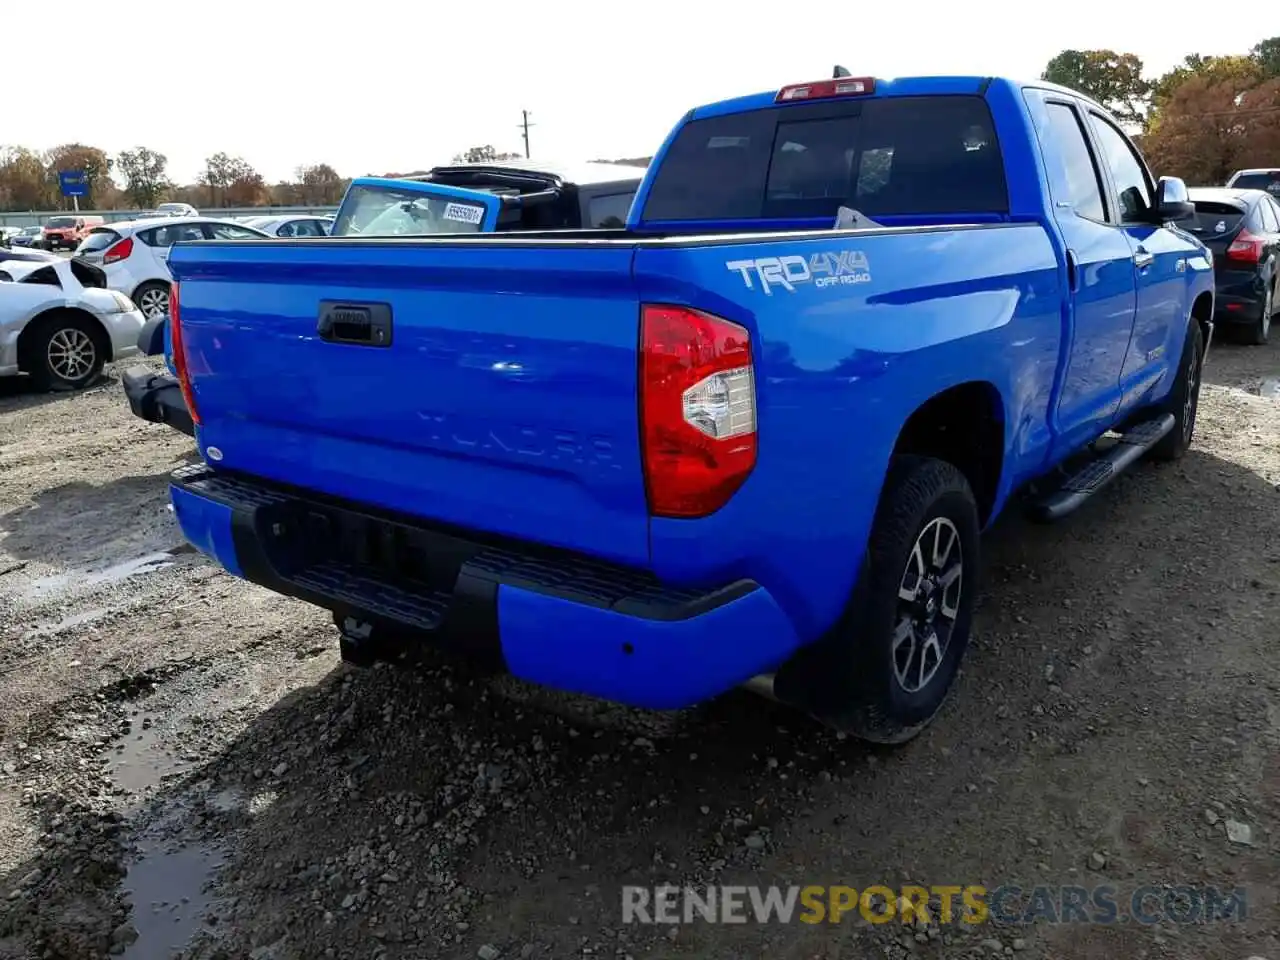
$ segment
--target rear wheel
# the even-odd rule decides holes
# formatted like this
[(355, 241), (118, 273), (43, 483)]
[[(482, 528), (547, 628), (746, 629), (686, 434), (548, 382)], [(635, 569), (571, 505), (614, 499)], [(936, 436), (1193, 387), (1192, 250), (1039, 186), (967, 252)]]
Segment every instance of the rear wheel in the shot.
[[(929, 457), (898, 457), (892, 462), (858, 580), (843, 618), (817, 647), (803, 672), (806, 677), (794, 700), (830, 727), (877, 743), (902, 743), (916, 736), (939, 711), (952, 685), (968, 642), (977, 585), (980, 526), (975, 498), (964, 475), (949, 463)], [(779, 693), (790, 700), (784, 684)]]
[(1270, 286), (1267, 291), (1260, 315), (1257, 321), (1245, 331), (1246, 340), (1250, 345), (1265, 345), (1269, 339), (1269, 331), (1275, 307), (1273, 290)]
[(132, 298), (143, 314), (145, 318), (149, 320), (159, 316), (165, 316), (169, 311), (169, 304), (170, 288), (169, 284), (158, 281), (147, 281), (137, 287)]
[(23, 366), (35, 382), (44, 389), (63, 391), (80, 389), (95, 381), (103, 369), (108, 348), (103, 331), (88, 317), (74, 312), (48, 314), (36, 320), (32, 328), (25, 332), (23, 338)]
[(1164, 406), (1164, 412), (1171, 413), (1175, 416), (1175, 426), (1150, 450), (1153, 459), (1169, 461), (1178, 459), (1185, 454), (1193, 439), (1199, 399), (1204, 348), (1204, 338), (1199, 322), (1193, 318), (1189, 323), (1175, 384)]

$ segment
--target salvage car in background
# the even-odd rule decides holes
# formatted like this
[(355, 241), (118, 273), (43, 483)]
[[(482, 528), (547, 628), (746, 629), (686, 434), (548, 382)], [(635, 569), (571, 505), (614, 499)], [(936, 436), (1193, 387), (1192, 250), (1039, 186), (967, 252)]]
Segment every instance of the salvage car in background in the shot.
[(40, 388), (55, 390), (74, 390), (95, 382), (105, 363), (136, 355), (138, 336), (144, 325), (143, 315), (131, 300), (119, 292), (107, 289), (103, 270), (76, 260), (57, 259), (53, 261), (7, 260), (0, 253), (0, 376), (26, 372)]
[(284, 238), (299, 237), (317, 237), (330, 235), (335, 218), (331, 216), (303, 215), (267, 215), (239, 219), (246, 225), (272, 236)]
[(43, 232), (43, 228), (37, 224), (23, 228), (9, 237), (9, 248), (31, 248), (38, 249), (41, 245), (41, 240)]
[(170, 276), (166, 263), (170, 247), (176, 242), (187, 240), (220, 239), (264, 239), (268, 235), (231, 220), (182, 217), (157, 217), (101, 226), (93, 230), (75, 251), (76, 256), (104, 268), (110, 289), (117, 290), (136, 302), (148, 319), (166, 314), (168, 310)]
[(1204, 242), (1214, 256), (1215, 292), (1215, 316), (1226, 330), (1237, 334), (1248, 343), (1260, 345), (1268, 342), (1272, 318), (1280, 307), (1280, 204), (1262, 189), (1222, 188), (1194, 188), (1188, 192), (1196, 210), (1196, 219), (1187, 228)]
[(43, 247), (50, 250), (64, 249), (73, 250), (79, 245), (92, 229), (103, 224), (105, 220), (101, 215), (72, 215), (51, 217), (44, 226), (41, 242)]

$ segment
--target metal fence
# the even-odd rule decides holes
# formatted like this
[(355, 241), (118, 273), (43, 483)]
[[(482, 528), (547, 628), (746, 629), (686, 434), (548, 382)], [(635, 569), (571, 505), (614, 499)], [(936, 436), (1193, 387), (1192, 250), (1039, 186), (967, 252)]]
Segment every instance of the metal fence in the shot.
[[(74, 211), (60, 210), (21, 212), (0, 212), (0, 227), (22, 227), (45, 224), (49, 218), (57, 216), (82, 216), (86, 215), (101, 216), (109, 223), (137, 219), (150, 211), (138, 209), (128, 210), (90, 210)], [(310, 214), (335, 214), (338, 208), (334, 206), (291, 206), (224, 208), (199, 208), (200, 215), (216, 218), (236, 218), (241, 217)]]

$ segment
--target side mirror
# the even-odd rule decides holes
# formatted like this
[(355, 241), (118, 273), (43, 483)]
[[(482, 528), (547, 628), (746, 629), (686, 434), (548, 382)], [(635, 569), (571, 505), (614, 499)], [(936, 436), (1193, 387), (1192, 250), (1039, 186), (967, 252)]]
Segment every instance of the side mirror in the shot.
[(1174, 177), (1160, 177), (1157, 183), (1155, 211), (1160, 222), (1179, 221), (1194, 218), (1195, 208), (1189, 197), (1187, 187), (1182, 179)]

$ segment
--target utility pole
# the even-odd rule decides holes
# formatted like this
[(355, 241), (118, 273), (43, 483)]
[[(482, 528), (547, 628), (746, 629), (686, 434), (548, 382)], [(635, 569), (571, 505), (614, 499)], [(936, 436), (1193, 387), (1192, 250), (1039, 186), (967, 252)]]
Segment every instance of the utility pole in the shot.
[(536, 125), (530, 122), (529, 117), (530, 113), (526, 108), (522, 112), (522, 121), (521, 126), (524, 143), (526, 159), (530, 158), (529, 127)]

